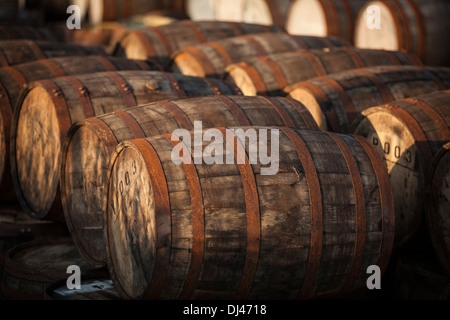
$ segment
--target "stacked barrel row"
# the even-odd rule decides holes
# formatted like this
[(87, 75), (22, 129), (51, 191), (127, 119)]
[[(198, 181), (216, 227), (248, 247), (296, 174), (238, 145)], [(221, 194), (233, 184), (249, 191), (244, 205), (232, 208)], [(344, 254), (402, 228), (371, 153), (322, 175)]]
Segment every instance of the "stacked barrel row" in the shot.
[[(418, 56), (406, 52), (355, 48), (339, 37), (292, 35), (275, 26), (243, 23), (183, 20), (164, 26), (129, 30), (117, 44), (113, 54), (92, 55), (98, 48), (82, 48), (82, 57), (55, 57), (41, 49), (39, 42), (29, 40), (31, 62), (5, 66), (2, 85), (9, 100), (2, 115), (4, 131), (5, 167), (1, 185), (13, 193), (22, 209), (32, 221), (67, 227), (68, 244), (41, 242), (37, 250), (40, 256), (51, 261), (72, 251), (73, 262), (58, 260), (58, 268), (77, 263), (95, 278), (110, 277), (117, 293), (110, 293), (110, 284), (104, 284), (110, 298), (148, 299), (275, 299), (347, 297), (366, 289), (367, 267), (377, 264), (385, 275), (389, 269), (392, 255), (419, 234), (426, 187), (416, 177), (439, 165), (432, 165), (429, 159), (447, 141), (450, 75), (448, 68), (423, 66)], [(5, 256), (2, 291), (8, 297), (43, 297), (41, 289), (61, 279), (32, 274), (33, 260), (23, 261), (21, 251), (31, 250), (28, 244), (10, 249)], [(366, 131), (378, 122), (366, 120), (372, 107), (388, 104), (400, 114), (398, 122), (405, 121), (404, 129), (413, 131), (405, 144), (391, 145), (394, 157), (413, 159), (411, 167), (393, 174), (386, 156), (386, 140)], [(236, 162), (224, 164), (197, 163), (194, 146), (186, 139), (175, 141), (173, 133), (183, 129), (192, 135), (199, 121), (226, 141), (219, 154)], [(258, 141), (267, 132), (265, 150), (268, 155), (278, 153), (277, 172), (265, 176), (266, 164), (250, 162), (253, 148), (238, 133), (246, 130), (255, 133)], [(390, 138), (400, 135), (399, 128), (382, 121), (383, 126), (394, 130), (383, 134)], [(172, 153), (181, 144), (183, 164), (174, 163)], [(434, 146), (423, 154), (417, 155), (415, 146), (428, 143)], [(212, 146), (204, 142), (196, 146), (203, 153)], [(402, 107), (407, 97), (413, 106), (414, 112)], [(432, 234), (439, 237), (443, 224)], [(61, 272), (52, 271), (52, 275), (62, 278)], [(445, 245), (435, 250), (445, 254)], [(385, 115), (393, 124), (395, 116)], [(4, 61), (14, 61), (6, 53)]]

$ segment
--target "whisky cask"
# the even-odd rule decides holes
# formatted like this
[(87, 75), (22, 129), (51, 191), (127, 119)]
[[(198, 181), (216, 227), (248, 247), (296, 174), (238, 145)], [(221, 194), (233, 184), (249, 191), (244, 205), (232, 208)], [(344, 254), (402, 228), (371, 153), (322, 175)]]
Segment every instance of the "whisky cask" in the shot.
[(49, 79), (55, 78), (61, 76), (73, 75), (105, 71), (128, 70), (162, 70), (161, 66), (155, 62), (149, 61), (137, 61), (122, 58), (102, 56), (73, 56), (69, 57), (64, 57), (40, 60), (7, 67), (0, 68), (0, 167), (0, 201), (11, 201), (16, 198), (14, 191), (11, 187), (12, 182), (10, 171), (9, 160), (11, 123), (15, 105), (23, 88), (29, 83), (33, 81)]
[(95, 274), (96, 271), (87, 264), (79, 254), (76, 247), (70, 238), (62, 237), (57, 239), (27, 242), (16, 246), (9, 250), (5, 259), (3, 280), (0, 289), (6, 300), (44, 300), (46, 289), (52, 284), (57, 281), (68, 278), (67, 268), (72, 265), (76, 265), (80, 268), (81, 274)]
[[(450, 142), (447, 142), (436, 154), (431, 164), (427, 181), (425, 213), (427, 226), (428, 231), (435, 254), (438, 260), (450, 277), (450, 225), (448, 215), (449, 202), (450, 156), (449, 150), (450, 148)], [(447, 103), (447, 115), (450, 109)], [(450, 94), (450, 92), (446, 92), (447, 96)], [(447, 136), (447, 141), (450, 139)]]
[[(355, 45), (364, 48), (371, 48), (391, 50), (404, 50), (418, 56), (426, 65), (445, 66), (450, 66), (450, 45), (448, 41), (443, 41), (447, 36), (450, 25), (450, 3), (445, 0), (388, 0), (384, 1), (368, 1), (361, 10), (355, 28)], [(378, 13), (383, 27), (378, 29), (374, 28), (368, 28), (368, 20), (373, 19), (368, 15), (373, 15)], [(374, 5), (379, 11), (369, 11)]]
[(292, 99), (217, 95), (219, 96), (198, 97), (160, 102), (140, 106), (123, 111), (109, 113), (75, 123), (66, 136), (62, 152), (60, 186), (65, 219), (74, 240), (85, 259), (94, 265), (102, 266), (106, 263), (103, 221), (103, 197), (106, 186), (108, 163), (116, 145), (122, 141), (165, 133), (170, 133), (179, 128), (194, 128), (196, 121), (201, 121), (201, 126), (206, 127), (225, 125), (235, 126), (242, 125), (275, 125), (314, 129), (318, 128), (312, 117), (303, 105)]
[(9, 66), (44, 59), (59, 57), (68, 56), (107, 55), (103, 48), (97, 47), (82, 46), (66, 43), (48, 41), (20, 39), (18, 40), (6, 40), (0, 41), (0, 67)]
[(275, 25), (280, 27), (284, 29), (286, 24), (288, 12), (291, 4), (294, 0), (244, 0), (242, 4), (243, 9), (242, 10), (243, 21), (249, 23), (254, 23), (266, 25)]
[(278, 32), (282, 30), (274, 26), (269, 26), (253, 24), (221, 21), (199, 21), (183, 20), (159, 27), (150, 27), (131, 30), (126, 33), (117, 44), (114, 55), (136, 59), (140, 59), (155, 58), (165, 66), (170, 64), (171, 57), (174, 52), (184, 47), (196, 44), (247, 34), (267, 32)]
[(29, 215), (36, 218), (64, 219), (59, 194), (60, 153), (65, 135), (72, 124), (86, 118), (155, 101), (185, 97), (219, 94), (240, 94), (239, 90), (232, 84), (218, 80), (187, 76), (157, 71), (118, 71), (114, 72), (103, 72), (72, 76), (59, 77), (54, 79), (32, 82), (24, 89), (17, 103), (12, 123), (11, 140), (11, 170), (16, 193), (20, 204)]
[(204, 20), (214, 21), (243, 22), (243, 0), (213, 0), (215, 1), (207, 0), (185, 0), (186, 6), (186, 12), (190, 19), (194, 21), (206, 21)]
[(288, 86), (285, 90), (289, 96), (300, 101), (309, 109), (319, 126), (335, 132), (349, 132), (353, 122), (358, 115), (367, 108), (391, 102), (395, 100), (406, 98), (441, 90), (450, 89), (450, 68), (440, 67), (396, 66), (377, 66), (366, 68), (354, 69), (314, 78)]
[(299, 34), (319, 36), (332, 36), (341, 38), (353, 44), (354, 40), (355, 21), (360, 10), (366, 2), (366, 0), (294, 0), (291, 5), (287, 16), (286, 27), (287, 32), (294, 34)]
[(213, 42), (209, 42), (186, 47), (178, 51), (173, 54), (171, 70), (174, 72), (180, 72), (186, 75), (223, 78), (227, 65), (239, 62), (244, 59), (253, 57), (270, 55), (271, 54), (292, 51), (300, 49), (319, 48), (336, 47), (344, 45), (339, 39), (328, 37), (296, 36), (290, 35), (286, 33), (277, 33), (271, 32), (233, 37)]
[(351, 69), (382, 65), (419, 65), (422, 63), (415, 57), (399, 51), (372, 50), (346, 47), (340, 47), (338, 48), (333, 48), (298, 50), (289, 52), (276, 53), (264, 56), (243, 59), (241, 62), (230, 64), (226, 67), (224, 78), (234, 81), (245, 95), (285, 96), (283, 89), (290, 85), (319, 76)]
[(0, 40), (26, 39), (34, 40), (51, 41), (57, 41), (57, 38), (55, 34), (47, 28), (36, 27), (14, 24), (9, 25), (0, 25)]
[(396, 212), (396, 245), (400, 247), (407, 243), (418, 231), (420, 226), (425, 224), (424, 210), (425, 211), (426, 186), (425, 182), (434, 156), (444, 144), (450, 140), (450, 90), (434, 92), (410, 98), (397, 100), (386, 104), (369, 108), (363, 111), (356, 121), (351, 131), (355, 134), (365, 137), (374, 144), (385, 160), (392, 186)]
[[(285, 127), (216, 128), (214, 136), (222, 138), (216, 149), (220, 157), (230, 157), (235, 160), (224, 164), (192, 163), (191, 155), (197, 159), (198, 155), (188, 146), (181, 165), (172, 161), (173, 149), (180, 143), (172, 140), (170, 134), (122, 142), (117, 148), (110, 163), (106, 201), (106, 227), (108, 269), (117, 289), (125, 298), (140, 299), (302, 299), (337, 296), (366, 286), (368, 265), (375, 264), (384, 270), (390, 258), (393, 236), (394, 220), (393, 201), (386, 169), (376, 149), (364, 138), (321, 131), (292, 129)], [(244, 134), (253, 129), (263, 153), (280, 151), (277, 171), (266, 175), (261, 171), (273, 164), (250, 160), (257, 150), (250, 152), (248, 143), (244, 143), (238, 129)], [(210, 146), (208, 142), (203, 142), (201, 151)]]

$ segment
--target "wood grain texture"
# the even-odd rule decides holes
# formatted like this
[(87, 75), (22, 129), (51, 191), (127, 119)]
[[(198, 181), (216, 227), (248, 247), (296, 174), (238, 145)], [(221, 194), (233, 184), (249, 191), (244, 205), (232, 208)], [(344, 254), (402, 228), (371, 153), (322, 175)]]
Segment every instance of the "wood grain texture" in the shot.
[(200, 43), (219, 40), (240, 35), (265, 32), (278, 32), (282, 30), (274, 26), (267, 26), (254, 24), (219, 21), (200, 21), (182, 20), (164, 26), (143, 28), (127, 32), (118, 43), (113, 55), (137, 59), (154, 58), (165, 66), (169, 67), (172, 54), (176, 51), (182, 48)]
[(216, 89), (222, 94), (240, 94), (239, 90), (232, 84), (214, 79), (206, 79), (156, 71), (111, 71), (72, 76), (67, 76), (30, 83), (19, 98), (13, 119), (11, 141), (11, 162), (13, 181), (19, 202), (30, 215), (37, 218), (50, 217), (52, 211), (58, 218), (63, 218), (59, 192), (60, 151), (66, 134), (72, 124), (85, 118), (123, 109), (154, 101), (184, 97), (208, 95), (214, 95)]
[[(179, 299), (186, 286), (194, 288), (189, 299), (284, 299), (329, 297), (347, 293), (366, 286), (366, 267), (381, 262), (380, 268), (384, 270), (389, 259), (393, 240), (394, 218), (392, 197), (387, 196), (391, 191), (384, 164), (374, 147), (351, 136), (282, 127), (252, 127), (244, 127), (260, 134), (260, 129), (279, 130), (279, 171), (273, 175), (263, 175), (261, 170), (265, 165), (248, 161), (252, 156), (248, 144), (237, 142), (245, 151), (240, 165), (237, 161), (220, 164), (192, 163), (196, 170), (195, 181), (201, 192), (195, 192), (189, 179), (193, 178), (184, 165), (173, 163), (171, 155), (174, 146), (167, 135), (125, 141), (118, 145), (111, 161), (108, 175), (106, 235), (108, 240), (108, 268), (116, 287), (124, 298), (141, 299), (149, 290), (153, 292), (152, 298), (167, 299)], [(200, 216), (204, 224), (204, 247), (198, 247), (195, 242), (197, 221), (194, 215), (197, 201), (201, 204)], [(162, 189), (169, 203), (164, 205), (164, 213), (171, 222), (171, 230), (159, 228), (157, 223)], [(232, 135), (219, 144), (220, 156), (236, 157), (239, 153), (229, 154), (232, 149), (224, 149), (234, 139)], [(194, 279), (189, 271), (194, 261), (194, 251), (203, 257)], [(152, 283), (154, 275), (163, 282), (156, 290)], [(190, 154), (182, 154), (187, 158), (199, 156), (189, 147)], [(223, 136), (231, 128), (216, 128)], [(162, 278), (154, 273), (165, 270)], [(269, 142), (265, 151), (273, 151)], [(204, 142), (201, 150), (208, 146), (209, 142)], [(161, 236), (166, 240), (157, 244)]]
[(421, 65), (420, 61), (415, 57), (399, 51), (372, 50), (347, 47), (315, 49), (313, 47), (307, 50), (302, 49), (289, 52), (275, 53), (257, 57), (249, 58), (245, 58), (240, 62), (230, 64), (226, 67), (224, 78), (233, 80), (245, 95), (256, 95), (279, 96), (285, 95), (283, 90), (288, 86), (312, 78), (346, 70), (382, 65)]
[[(405, 99), (400, 99), (387, 104), (369, 108), (363, 111), (361, 115), (355, 122), (352, 132), (356, 134), (367, 138), (378, 150), (383, 157), (389, 174), (395, 200), (396, 216), (396, 246), (400, 248), (410, 241), (418, 231), (421, 225), (425, 223), (424, 213), (426, 209), (425, 202), (427, 188), (425, 182), (429, 173), (433, 168), (431, 164), (434, 156), (446, 142), (450, 141), (450, 90), (429, 93)], [(439, 230), (434, 233), (439, 237)], [(440, 227), (446, 224), (440, 223)], [(434, 232), (430, 232), (431, 237)]]
[(361, 112), (368, 108), (397, 100), (420, 95), (450, 88), (450, 69), (445, 67), (391, 66), (376, 66), (372, 67), (349, 70), (314, 78), (288, 86), (285, 90), (288, 96), (298, 100), (306, 106), (319, 124), (331, 131), (340, 132), (350, 132), (352, 123)]
[(233, 37), (213, 42), (209, 42), (186, 47), (174, 53), (172, 57), (172, 64), (171, 69), (187, 75), (223, 78), (226, 66), (252, 57), (271, 55), (269, 54), (292, 51), (300, 49), (336, 47), (345, 45), (345, 43), (336, 38), (330, 37), (295, 36), (284, 33), (262, 33)]
[(127, 140), (174, 132), (177, 128), (193, 129), (195, 121), (201, 121), (204, 128), (222, 125), (224, 126), (275, 125), (314, 129), (318, 128), (312, 117), (303, 105), (292, 99), (221, 95), (217, 96), (198, 97), (153, 103), (107, 114), (77, 122), (68, 132), (63, 147), (60, 183), (65, 217), (74, 240), (87, 260), (99, 265), (106, 264), (103, 220), (104, 212), (103, 205), (107, 174), (107, 170), (111, 155), (118, 143)]

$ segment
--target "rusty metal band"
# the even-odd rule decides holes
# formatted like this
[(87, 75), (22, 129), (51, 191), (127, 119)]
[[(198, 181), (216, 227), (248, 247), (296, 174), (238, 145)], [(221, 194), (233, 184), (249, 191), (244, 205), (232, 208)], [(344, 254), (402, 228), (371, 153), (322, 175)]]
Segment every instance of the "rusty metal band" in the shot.
[(108, 58), (100, 56), (92, 56), (93, 59), (96, 60), (104, 67), (105, 71), (116, 71), (117, 69), (117, 68)]
[(131, 115), (128, 113), (122, 110), (118, 110), (118, 111), (113, 112), (113, 114), (120, 118), (127, 126), (130, 130), (133, 136), (133, 138), (144, 138), (147, 136), (137, 120)]
[(316, 76), (323, 76), (327, 74), (329, 74), (328, 73), (325, 68), (318, 56), (314, 54), (307, 50), (297, 50), (296, 52), (305, 57), (309, 62), (315, 71), (316, 72)]
[(194, 21), (190, 20), (182, 20), (181, 24), (182, 23), (189, 27), (195, 34), (197, 38), (199, 43), (202, 43), (207, 42), (207, 39), (206, 39), (204, 34)]
[(422, 16), (417, 6), (410, 0), (406, 0), (411, 9), (412, 10), (415, 17), (415, 25), (417, 26), (418, 30), (418, 39), (419, 43), (418, 44), (418, 55), (420, 59), (424, 59), (425, 57), (425, 46), (426, 42), (425, 37), (425, 27), (423, 21)]
[(395, 228), (395, 217), (394, 200), (391, 187), (390, 186), (390, 182), (385, 163), (381, 157), (380, 153), (370, 143), (366, 138), (356, 135), (352, 136), (361, 144), (370, 160), (378, 183), (380, 196), (380, 204), (382, 211), (382, 235), (379, 252), (376, 265), (380, 267), (382, 273), (385, 273), (388, 264), (390, 260), (394, 242)]
[(116, 137), (114, 132), (109, 126), (109, 125), (100, 118), (96, 117), (91, 118), (84, 120), (91, 125), (95, 130), (97, 134), (101, 139), (105, 145), (110, 155), (111, 154), (112, 154), (119, 143), (119, 139)]
[(319, 79), (328, 84), (334, 91), (337, 94), (343, 105), (345, 110), (345, 114), (350, 125), (353, 122), (357, 115), (357, 110), (346, 90), (335, 80), (329, 77), (323, 77)]
[(287, 111), (283, 105), (278, 101), (276, 97), (272, 97), (270, 98), (263, 96), (260, 97), (265, 100), (271, 105), (272, 105), (280, 116), (285, 126), (293, 128), (297, 127), (296, 126), (291, 116)]
[(267, 95), (267, 89), (260, 74), (256, 68), (252, 65), (249, 64), (245, 62), (240, 62), (236, 64), (236, 66), (242, 68), (247, 74), (251, 80), (256, 90), (256, 94), (259, 95)]
[(414, 54), (409, 53), (404, 50), (399, 50), (402, 51), (404, 55), (408, 57), (408, 58), (412, 63), (413, 65), (418, 66), (422, 66), (424, 65), (422, 61), (419, 57)]
[(276, 80), (280, 89), (285, 89), (288, 85), (287, 81), (282, 71), (276, 62), (274, 61), (270, 58), (266, 56), (260, 56), (256, 58), (263, 62), (267, 65), (268, 65), (272, 72), (272, 73)]
[(44, 55), (44, 54), (41, 49), (37, 44), (36, 42), (29, 40), (31, 41), (27, 41), (28, 47), (33, 53), (35, 60), (40, 60), (48, 58)]
[(427, 67), (418, 67), (421, 68), (430, 78), (430, 79), (434, 84), (439, 91), (444, 90), (448, 89), (447, 88), (442, 82), (440, 78), (432, 71), (431, 70), (426, 68)]
[(329, 99), (327, 95), (323, 90), (321, 86), (315, 84), (308, 81), (298, 83), (298, 88), (302, 88), (308, 91), (312, 94), (320, 108), (325, 117), (327, 124), (328, 129), (334, 131), (339, 131), (340, 126), (339, 121), (337, 117), (336, 112), (333, 108), (327, 106), (331, 105), (331, 101)]
[(393, 51), (383, 50), (379, 50), (385, 55), (389, 58), (393, 65), (402, 65), (401, 61), (398, 58), (394, 53)]
[(167, 276), (170, 264), (171, 248), (172, 240), (170, 198), (166, 179), (163, 167), (158, 155), (151, 143), (147, 140), (143, 139), (137, 139), (132, 142), (142, 155), (146, 162), (154, 195), (155, 205), (155, 209), (156, 241), (155, 254), (152, 275), (144, 297), (146, 299), (155, 299), (159, 298), (164, 286)]
[(0, 49), (0, 67), (9, 66), (10, 64), (1, 47)]
[(69, 129), (72, 123), (71, 116), (63, 93), (60, 87), (56, 85), (57, 84), (50, 80), (41, 80), (40, 83), (48, 93), (52, 100), (53, 101), (59, 125), (60, 131), (60, 141), (64, 141), (65, 135)]
[(233, 30), (234, 34), (234, 36), (239, 36), (245, 34), (245, 32), (240, 28), (239, 24), (234, 22), (228, 21), (223, 21), (223, 23), (225, 23)]
[(262, 45), (251, 36), (247, 35), (242, 35), (241, 38), (246, 40), (255, 50), (258, 55), (258, 56), (262, 56), (267, 55), (267, 52)]
[(83, 109), (83, 112), (86, 118), (95, 116), (95, 111), (93, 108), (88, 90), (76, 77), (68, 76), (66, 76), (62, 78), (64, 79), (70, 83), (70, 84), (74, 89), (77, 93), (80, 100), (81, 105)]
[(274, 1), (264, 1), (270, 14), (271, 18), (271, 24), (278, 26), (282, 26), (285, 22), (281, 11), (283, 6), (281, 6)]
[(145, 49), (146, 57), (156, 57), (156, 55), (153, 45), (148, 37), (142, 31), (138, 30), (134, 30), (133, 32), (132, 30), (132, 34), (136, 35), (139, 40)]
[(317, 170), (310, 152), (304, 141), (301, 137), (299, 133), (290, 128), (280, 127), (295, 148), (305, 175), (308, 188), (309, 200), (310, 205), (311, 233), (310, 247), (308, 261), (306, 271), (303, 282), (296, 299), (302, 299), (307, 298), (312, 291), (317, 275), (322, 254), (323, 230), (323, 210), (321, 188)]
[(193, 130), (194, 128), (192, 123), (190, 120), (181, 108), (175, 104), (169, 101), (159, 101), (157, 104), (161, 106), (169, 112), (170, 112), (178, 124), (180, 128), (183, 128), (189, 130)]
[(381, 95), (382, 98), (385, 103), (391, 102), (395, 100), (386, 84), (379, 79), (376, 75), (369, 71), (364, 69), (355, 69), (354, 72), (359, 74), (367, 78), (377, 87), (378, 91)]
[(412, 42), (411, 33), (410, 22), (406, 13), (406, 12), (402, 6), (399, 1), (393, 1), (391, 0), (391, 2), (397, 9), (397, 13), (403, 21), (404, 28), (402, 28), (402, 31), (406, 34), (404, 35), (405, 39), (405, 45), (404, 49), (408, 52), (412, 52), (416, 50), (413, 50), (411, 42)]
[(28, 82), (23, 76), (15, 67), (11, 66), (6, 66), (8, 67), (3, 67), (2, 69), (9, 73), (11, 76), (15, 81), (21, 90), (26, 86)]
[(228, 97), (223, 95), (221, 95), (217, 97), (232, 114), (238, 125), (239, 126), (251, 126), (251, 124), (248, 119), (241, 107)]
[(355, 49), (347, 47), (342, 47), (341, 49), (347, 53), (349, 55), (353, 62), (356, 68), (362, 68), (367, 67), (367, 63), (365, 62), (361, 56)]
[[(343, 46), (341, 41), (343, 41), (344, 40), (340, 39), (339, 40), (333, 37), (326, 36), (321, 38), (321, 40), (325, 43), (327, 47), (339, 47)], [(338, 44), (334, 43), (331, 39), (338, 41)], [(350, 45), (349, 43), (348, 45)]]
[(327, 8), (327, 4), (328, 0), (319, 0), (318, 2), (322, 9), (323, 14), (325, 15), (326, 27), (327, 31), (326, 32), (327, 35), (336, 35), (332, 32), (334, 32), (333, 27), (330, 23), (329, 18), (327, 12), (328, 12)]
[(330, 0), (325, 0), (327, 1), (325, 15), (329, 17), (328, 22), (330, 24), (331, 28), (331, 35), (338, 36), (340, 36), (340, 31), (341, 33), (339, 22), (339, 18), (338, 11), (336, 7), (336, 3), (334, 1)]
[[(257, 268), (260, 250), (261, 226), (261, 221), (258, 191), (255, 176), (244, 147), (233, 132), (224, 128), (216, 128), (221, 132), (231, 150), (239, 149), (233, 153), (240, 173), (244, 192), (246, 207), (247, 231), (247, 244), (245, 261), (239, 285), (234, 298), (241, 300), (247, 298), (250, 292), (256, 272)], [(245, 159), (240, 159), (238, 155), (242, 155)]]
[(203, 78), (203, 79), (209, 87), (210, 87), (213, 94), (214, 95), (223, 95), (223, 93), (220, 88), (215, 81), (215, 79), (211, 78)]
[(340, 2), (342, 4), (344, 8), (346, 21), (348, 21), (348, 26), (350, 34), (350, 40), (353, 44), (354, 40), (354, 32), (356, 23), (354, 14), (351, 12), (353, 11), (350, 4), (348, 0), (344, 0)]
[(210, 60), (203, 51), (202, 51), (198, 48), (194, 46), (189, 46), (191, 47), (186, 47), (182, 50), (192, 56), (201, 67), (202, 67), (204, 76), (216, 76), (216, 71)]
[(169, 57), (172, 54), (173, 50), (166, 35), (157, 27), (147, 27), (151, 30), (157, 35), (164, 47)]
[(420, 160), (422, 164), (422, 169), (425, 178), (427, 175), (427, 171), (430, 166), (433, 155), (432, 149), (428, 139), (422, 128), (418, 122), (414, 118), (410, 113), (392, 103), (379, 106), (379, 107), (387, 110), (393, 114), (406, 125), (413, 137), (416, 146), (418, 150)]
[(169, 82), (172, 88), (176, 94), (179, 98), (184, 98), (188, 96), (186, 92), (186, 91), (181, 88), (178, 80), (174, 75), (174, 74), (169, 72), (165, 72), (161, 74), (166, 77), (166, 78)]
[(357, 278), (363, 261), (366, 233), (366, 206), (363, 183), (357, 163), (354, 156), (346, 142), (337, 134), (330, 132), (325, 133), (337, 144), (346, 163), (352, 182), (355, 199), (356, 234), (354, 252), (350, 270), (343, 282), (343, 286), (340, 293), (343, 294), (347, 293), (352, 289), (353, 285)]
[(106, 76), (107, 74), (115, 84), (122, 96), (124, 101), (125, 105), (127, 108), (136, 106), (137, 104), (131, 85), (121, 76), (118, 73), (114, 72), (105, 72)]
[(45, 66), (52, 72), (55, 77), (59, 77), (67, 75), (66, 74), (66, 73), (57, 63), (53, 61), (48, 59), (45, 59), (43, 60), (38, 61), (38, 62)]
[(382, 3), (387, 7), (391, 14), (391, 16), (394, 21), (395, 26), (397, 30), (396, 31), (398, 39), (398, 48), (402, 48), (406, 49), (406, 41), (404, 33), (401, 31), (403, 31), (401, 15), (398, 11), (398, 7), (396, 8), (395, 4), (392, 4), (391, 0), (387, 0)]
[(302, 36), (298, 35), (289, 35), (300, 47), (302, 49), (309, 49), (310, 47), (302, 38)]
[(302, 119), (308, 129), (313, 130), (319, 130), (319, 127), (312, 115), (306, 107), (301, 102), (291, 98), (285, 98), (284, 102), (285, 101), (291, 105), (298, 113)]
[[(200, 178), (195, 166), (193, 158), (191, 154), (187, 155), (183, 151), (182, 162), (183, 166), (189, 188), (192, 211), (192, 244), (191, 259), (183, 290), (180, 294), (179, 299), (190, 299), (194, 290), (199, 278), (202, 267), (203, 258), (205, 249), (205, 216), (202, 192)], [(171, 142), (174, 147), (179, 143), (183, 143), (185, 142), (172, 141), (170, 133), (163, 136)]]
[(445, 120), (437, 111), (424, 101), (416, 98), (408, 98), (403, 100), (410, 102), (414, 104), (420, 108), (426, 113), (428, 117), (432, 119), (433, 123), (435, 124), (439, 131), (443, 140), (446, 141), (450, 141), (450, 131)]
[(223, 46), (216, 42), (210, 42), (209, 45), (213, 48), (214, 48), (216, 52), (220, 55), (226, 66), (227, 65), (234, 63), (226, 49)]

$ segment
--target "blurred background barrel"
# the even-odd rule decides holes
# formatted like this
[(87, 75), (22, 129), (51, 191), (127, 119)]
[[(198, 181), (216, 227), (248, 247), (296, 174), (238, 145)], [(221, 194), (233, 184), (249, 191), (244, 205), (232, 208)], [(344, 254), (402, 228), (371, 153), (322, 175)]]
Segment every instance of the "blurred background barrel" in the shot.
[[(355, 30), (355, 45), (364, 48), (373, 48), (391, 50), (405, 50), (418, 56), (426, 65), (445, 66), (450, 66), (450, 45), (449, 41), (442, 41), (448, 37), (448, 33), (450, 29), (450, 2), (446, 0), (422, 0), (406, 1), (396, 0), (380, 1), (368, 1), (360, 11)], [(368, 21), (371, 15), (379, 13), (382, 25), (380, 29), (368, 27)], [(367, 12), (372, 6), (376, 6), (376, 11)]]
[(261, 24), (266, 25), (275, 25), (285, 29), (289, 9), (291, 4), (294, 0), (243, 0), (242, 3), (243, 11), (242, 15), (242, 19), (244, 22)]

